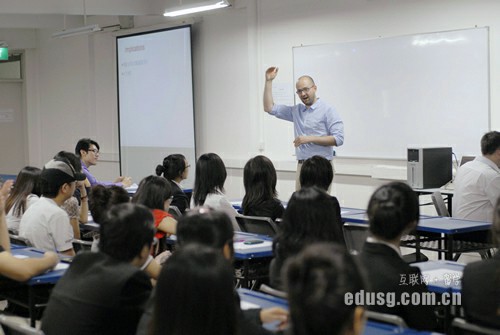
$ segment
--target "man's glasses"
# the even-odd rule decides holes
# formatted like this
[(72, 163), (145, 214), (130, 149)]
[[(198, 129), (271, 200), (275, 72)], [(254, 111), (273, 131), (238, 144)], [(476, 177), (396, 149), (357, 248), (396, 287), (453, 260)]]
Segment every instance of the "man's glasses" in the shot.
[(309, 91), (312, 87), (306, 88), (308, 87), (302, 89), (298, 89), (296, 92), (296, 94), (301, 95), (303, 93), (308, 93)]
[(97, 149), (89, 149), (86, 151), (91, 151), (92, 152), (96, 155), (100, 154), (99, 153), (99, 150)]

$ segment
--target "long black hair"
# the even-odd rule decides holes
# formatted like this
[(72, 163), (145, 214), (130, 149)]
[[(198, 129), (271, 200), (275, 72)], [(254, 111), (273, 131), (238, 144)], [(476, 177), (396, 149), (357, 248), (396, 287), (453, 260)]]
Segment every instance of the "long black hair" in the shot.
[(227, 175), (225, 166), (221, 158), (216, 153), (208, 153), (200, 156), (196, 164), (196, 171), (193, 195), (194, 206), (200, 206), (204, 204), (208, 194), (224, 193), (224, 185)]
[(265, 156), (260, 155), (250, 159), (245, 165), (244, 170), (243, 180), (245, 191), (245, 195), (242, 202), (243, 213), (245, 214), (250, 211), (253, 207), (257, 207), (264, 202), (277, 197), (277, 193), (276, 189), (277, 179), (276, 171), (272, 162)]

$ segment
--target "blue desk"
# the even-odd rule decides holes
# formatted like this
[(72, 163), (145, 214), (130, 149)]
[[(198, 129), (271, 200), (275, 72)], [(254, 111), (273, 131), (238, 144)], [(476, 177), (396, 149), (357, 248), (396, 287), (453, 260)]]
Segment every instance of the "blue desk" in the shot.
[[(241, 232), (235, 232), (234, 241), (234, 255), (236, 269), (241, 263), (241, 267), (235, 276), (241, 287), (250, 288), (253, 280), (257, 282), (261, 279), (268, 278), (268, 274), (269, 264), (273, 256), (272, 247), (272, 238), (267, 236)], [(250, 240), (262, 241), (262, 243), (254, 244), (245, 244), (245, 242)]]
[[(415, 248), (418, 254), (422, 248), (420, 242), (421, 241), (420, 232), (438, 234), (439, 246), (436, 248), (426, 248), (424, 249), (440, 252), (445, 252), (445, 259), (449, 260), (453, 260), (453, 254), (458, 251), (462, 252), (469, 251), (475, 251), (484, 249), (485, 248), (477, 249), (470, 248), (466, 250), (454, 250), (454, 238), (456, 234), (481, 231), (488, 231), (491, 227), (491, 222), (486, 222), (476, 221), (457, 219), (449, 217), (437, 217), (421, 215), (418, 226), (416, 228)], [(368, 224), (368, 219), (365, 211), (355, 213), (354, 211), (341, 216), (344, 222), (348, 222)], [(441, 234), (445, 235), (444, 243), (444, 247), (441, 246)], [(409, 244), (405, 246), (411, 247)]]
[(12, 250), (18, 249), (29, 248), (26, 245), (14, 244), (11, 243), (10, 248)]
[[(246, 289), (240, 288), (237, 290), (244, 307), (250, 304), (257, 306), (261, 308), (281, 307), (288, 310), (288, 303), (286, 300), (259, 292), (253, 291)], [(402, 329), (393, 325), (376, 322), (371, 320), (366, 322), (363, 335), (384, 335), (395, 334), (418, 335), (425, 335), (436, 334), (438, 333), (424, 332), (411, 329)], [(276, 331), (277, 323), (273, 323), (264, 326), (268, 329)]]
[[(12, 296), (8, 291), (4, 292), (4, 296), (9, 300), (17, 304), (25, 307), (29, 309), (30, 321), (31, 326), (35, 327), (36, 315), (35, 313), (37, 308), (45, 307), (48, 300), (49, 294), (51, 289), (64, 274), (69, 265), (65, 263), (59, 263), (55, 269), (31, 278), (30, 280), (23, 284), (27, 286), (27, 301), (25, 295), (14, 292)], [(21, 258), (41, 258), (45, 252), (29, 247), (25, 247), (26, 248), (11, 249), (11, 253), (15, 256)]]
[(412, 264), (421, 270), (422, 274), (426, 280), (429, 291), (439, 293), (449, 292), (461, 293), (461, 280), (465, 264), (449, 261), (429, 261), (427, 262), (423, 262)]
[[(247, 288), (251, 287), (251, 282), (268, 277), (268, 270), (269, 264), (273, 256), (272, 245), (272, 238), (267, 236), (243, 232), (235, 232), (234, 237), (234, 256), (236, 272), (235, 277), (238, 280), (241, 287)], [(175, 235), (171, 235), (166, 240), (167, 245), (175, 245), (177, 241), (177, 237)], [(245, 244), (245, 242), (250, 240), (262, 241), (261, 243), (253, 244)]]
[[(235, 259), (240, 260), (244, 260), (258, 258), (273, 257), (272, 247), (272, 243), (273, 239), (267, 236), (249, 233), (241, 232), (235, 232), (234, 241)], [(251, 240), (259, 240), (263, 243), (250, 245), (245, 245), (245, 242)]]

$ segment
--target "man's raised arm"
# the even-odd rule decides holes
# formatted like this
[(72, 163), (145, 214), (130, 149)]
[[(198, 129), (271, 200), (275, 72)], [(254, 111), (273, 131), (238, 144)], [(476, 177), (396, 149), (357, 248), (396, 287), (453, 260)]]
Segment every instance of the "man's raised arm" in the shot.
[(278, 67), (271, 67), (266, 70), (265, 77), (265, 82), (263, 100), (264, 111), (268, 113), (271, 112), (274, 104), (273, 100), (272, 91), (272, 82), (277, 75), (278, 71)]

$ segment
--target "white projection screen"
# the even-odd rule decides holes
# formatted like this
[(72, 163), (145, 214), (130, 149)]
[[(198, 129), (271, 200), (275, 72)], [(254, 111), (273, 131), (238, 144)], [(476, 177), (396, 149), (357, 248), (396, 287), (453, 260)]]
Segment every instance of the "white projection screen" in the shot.
[(183, 26), (170, 29), (117, 37), (117, 60), (120, 160), (121, 175), (131, 176), (136, 183), (146, 176), (154, 174), (157, 165), (162, 164), (163, 158), (170, 154), (179, 153), (185, 156), (192, 168), (189, 178), (182, 183), (185, 188), (192, 188), (194, 177), (195, 153), (195, 140), (192, 71), (191, 38), (191, 26)]

